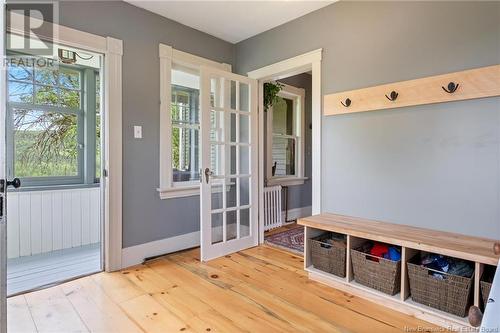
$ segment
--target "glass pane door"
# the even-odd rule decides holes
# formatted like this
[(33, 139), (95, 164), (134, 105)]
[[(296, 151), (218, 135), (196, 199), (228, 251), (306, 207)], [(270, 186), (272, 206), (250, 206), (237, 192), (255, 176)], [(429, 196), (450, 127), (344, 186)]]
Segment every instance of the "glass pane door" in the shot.
[(256, 81), (246, 77), (210, 68), (203, 68), (201, 72), (202, 82), (201, 96), (202, 170), (201, 225), (201, 252), (202, 260), (207, 260), (257, 245), (258, 241), (257, 228), (257, 88)]

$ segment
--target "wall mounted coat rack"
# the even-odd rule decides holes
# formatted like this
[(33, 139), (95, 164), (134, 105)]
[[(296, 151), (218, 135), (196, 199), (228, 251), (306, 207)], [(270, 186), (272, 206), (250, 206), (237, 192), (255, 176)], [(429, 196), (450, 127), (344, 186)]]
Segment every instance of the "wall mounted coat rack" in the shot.
[(393, 83), (377, 86), (331, 94), (324, 96), (324, 115), (336, 115), (349, 113), (371, 111), (383, 109), (455, 101), (496, 96), (500, 96), (500, 65), (490, 66), (446, 74), (412, 80)]

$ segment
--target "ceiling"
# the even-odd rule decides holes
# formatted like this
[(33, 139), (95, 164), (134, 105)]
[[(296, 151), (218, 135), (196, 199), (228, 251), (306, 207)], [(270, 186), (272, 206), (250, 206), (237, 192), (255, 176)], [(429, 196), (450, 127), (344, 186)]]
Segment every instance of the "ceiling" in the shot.
[(293, 0), (269, 1), (212, 1), (208, 0), (202, 1), (172, 1), (124, 0), (134, 5), (196, 29), (232, 43), (236, 43), (290, 21), (335, 2), (337, 0), (311, 1), (305, 0), (301, 1)]

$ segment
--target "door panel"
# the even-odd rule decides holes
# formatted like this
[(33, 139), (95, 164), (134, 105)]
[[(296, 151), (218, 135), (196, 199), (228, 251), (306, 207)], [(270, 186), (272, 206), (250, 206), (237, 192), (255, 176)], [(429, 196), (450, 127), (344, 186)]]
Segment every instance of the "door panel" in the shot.
[(201, 259), (205, 261), (244, 249), (258, 244), (257, 193), (257, 81), (239, 75), (204, 67), (201, 70), (201, 131), (202, 149), (201, 164), (202, 168), (201, 187)]

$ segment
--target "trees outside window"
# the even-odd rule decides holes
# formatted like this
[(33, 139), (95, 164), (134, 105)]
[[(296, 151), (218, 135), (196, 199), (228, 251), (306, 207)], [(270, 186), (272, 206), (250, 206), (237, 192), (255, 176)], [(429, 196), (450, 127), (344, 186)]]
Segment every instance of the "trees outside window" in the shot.
[[(96, 118), (97, 127), (90, 131), (86, 131), (85, 117), (97, 117), (99, 90), (92, 99), (96, 100), (95, 108), (88, 106), (88, 115), (86, 109), (86, 84), (97, 84), (95, 78), (99, 76), (93, 69), (91, 76), (84, 69), (73, 66), (66, 66), (60, 65), (53, 68), (40, 68), (20, 62), (12, 62), (8, 69), (8, 113), (9, 119), (7, 136), (9, 160), (8, 171), (10, 176), (22, 178), (25, 186), (69, 184), (84, 183), (84, 174), (87, 167), (96, 167), (85, 165), (84, 154), (94, 153), (101, 150), (97, 147), (85, 147), (85, 135), (100, 136), (99, 122)], [(85, 80), (93, 79), (92, 83)]]

